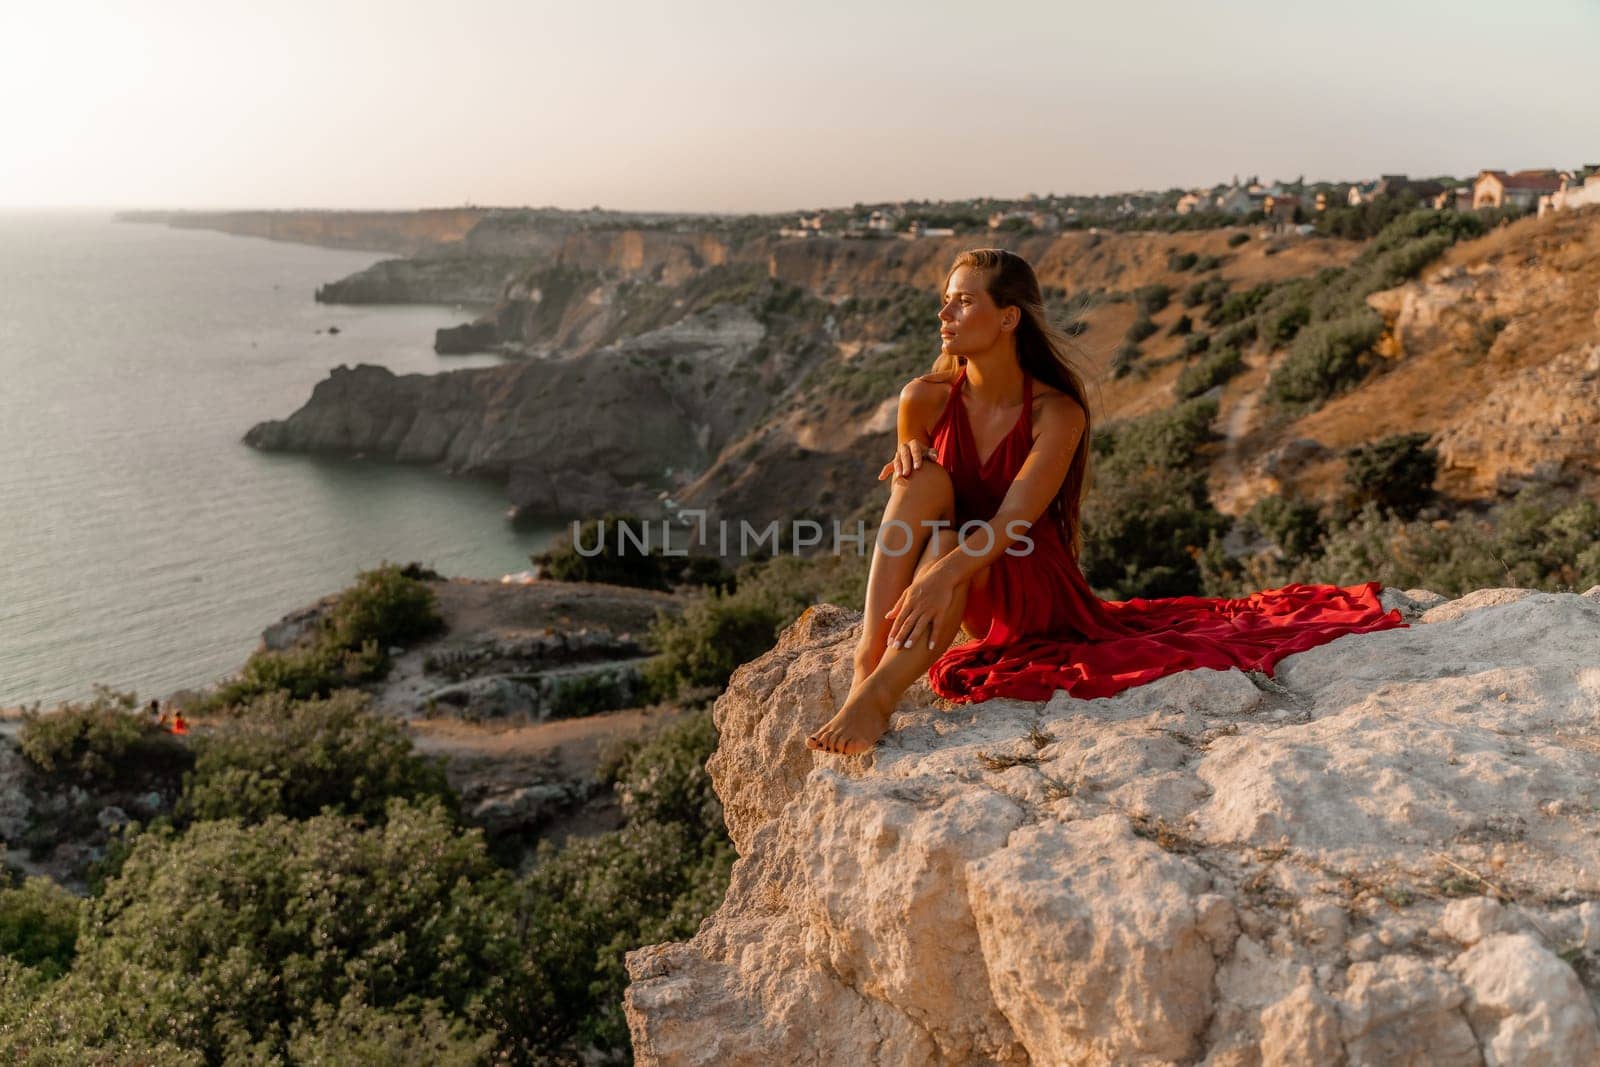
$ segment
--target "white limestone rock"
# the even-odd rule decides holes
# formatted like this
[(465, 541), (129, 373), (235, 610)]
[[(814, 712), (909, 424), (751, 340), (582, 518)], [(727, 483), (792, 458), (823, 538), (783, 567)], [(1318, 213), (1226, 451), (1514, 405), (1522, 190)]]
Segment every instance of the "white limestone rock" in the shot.
[(1186, 670), (1109, 698), (942, 705), (921, 682), (902, 699), (890, 731), (871, 752), (848, 758), (807, 750), (803, 737), (835, 713), (848, 688), (858, 615), (820, 604), (789, 628), (773, 651), (738, 670), (715, 710), (720, 746), (708, 765), (739, 854), (726, 900), (689, 942), (632, 951), (625, 1004), (639, 1065), (819, 1063), (966, 1064), (1437, 1064), (1540, 1063), (1564, 1044), (1600, 1063), (1595, 1037), (1600, 946), (1600, 608), (1597, 597), (1488, 589), (1448, 602), (1413, 589), (1393, 601), (1417, 619), (1409, 628), (1347, 636), (1281, 661), (1273, 683), (1236, 671)]

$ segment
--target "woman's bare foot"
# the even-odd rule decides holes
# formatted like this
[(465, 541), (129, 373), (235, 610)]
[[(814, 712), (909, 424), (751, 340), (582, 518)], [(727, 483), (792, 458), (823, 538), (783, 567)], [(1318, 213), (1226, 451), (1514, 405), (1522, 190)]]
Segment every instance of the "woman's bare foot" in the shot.
[(856, 754), (870, 749), (887, 729), (893, 712), (893, 704), (878, 697), (870, 686), (860, 685), (853, 688), (844, 705), (835, 716), (806, 739), (807, 748), (848, 755)]

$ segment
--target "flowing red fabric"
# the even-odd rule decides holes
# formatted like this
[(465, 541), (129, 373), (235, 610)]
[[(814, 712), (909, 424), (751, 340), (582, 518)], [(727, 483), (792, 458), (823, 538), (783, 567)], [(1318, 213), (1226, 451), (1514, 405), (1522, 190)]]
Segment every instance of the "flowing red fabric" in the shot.
[[(990, 565), (987, 589), (970, 588), (964, 621), (977, 640), (952, 646), (927, 672), (934, 691), (956, 703), (969, 703), (1000, 697), (1045, 701), (1059, 688), (1084, 699), (1108, 696), (1174, 672), (1197, 668), (1258, 670), (1270, 674), (1278, 660), (1346, 635), (1406, 626), (1397, 610), (1382, 610), (1377, 580), (1352, 586), (1292, 584), (1234, 599), (1191, 596), (1104, 602), (1093, 593), (1062, 536), (1055, 502), (1025, 533), (1033, 547), (1018, 541)], [(1015, 426), (987, 459), (979, 457), (960, 392), (967, 375), (963, 365), (934, 432), (933, 448), (954, 483), (956, 525), (993, 517), (1031, 448), (1032, 379), (1026, 375), (1023, 409)]]

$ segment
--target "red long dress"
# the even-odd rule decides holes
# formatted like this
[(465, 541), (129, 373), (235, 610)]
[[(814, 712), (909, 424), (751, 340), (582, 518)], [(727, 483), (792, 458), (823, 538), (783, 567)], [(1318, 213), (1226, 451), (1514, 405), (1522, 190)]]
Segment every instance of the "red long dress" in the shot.
[[(1034, 547), (1025, 555), (1001, 554), (990, 566), (987, 590), (970, 587), (965, 622), (978, 639), (952, 646), (927, 672), (935, 693), (961, 704), (1001, 697), (1044, 701), (1060, 688), (1079, 698), (1103, 697), (1171, 673), (1196, 668), (1260, 670), (1269, 673), (1280, 659), (1346, 635), (1406, 626), (1397, 610), (1382, 610), (1377, 580), (1347, 587), (1296, 583), (1234, 599), (1191, 596), (1104, 602), (1092, 592), (1061, 533), (1055, 503), (1026, 532)], [(960, 392), (967, 372), (963, 365), (933, 433), (933, 448), (954, 482), (955, 524), (993, 517), (1031, 448), (1032, 379), (1025, 374), (1024, 404), (1017, 423), (987, 459), (980, 458)], [(1009, 548), (1020, 553), (1026, 546), (1019, 542)]]

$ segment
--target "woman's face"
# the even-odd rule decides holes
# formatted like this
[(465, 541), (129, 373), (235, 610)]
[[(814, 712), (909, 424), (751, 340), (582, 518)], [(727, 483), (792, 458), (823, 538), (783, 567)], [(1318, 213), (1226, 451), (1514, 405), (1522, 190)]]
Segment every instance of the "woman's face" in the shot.
[(1014, 328), (1020, 313), (1016, 308), (999, 309), (987, 292), (981, 272), (962, 265), (949, 275), (939, 314), (942, 351), (963, 357), (989, 350), (1000, 340), (1003, 334)]

